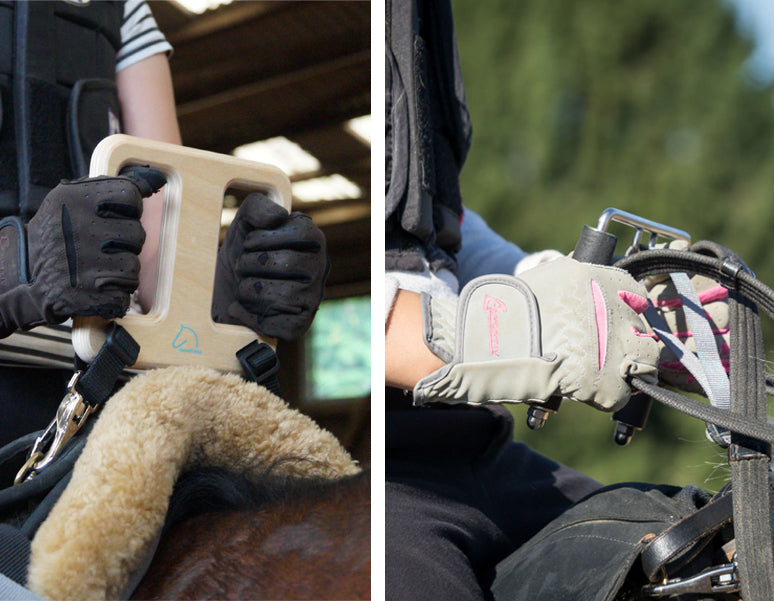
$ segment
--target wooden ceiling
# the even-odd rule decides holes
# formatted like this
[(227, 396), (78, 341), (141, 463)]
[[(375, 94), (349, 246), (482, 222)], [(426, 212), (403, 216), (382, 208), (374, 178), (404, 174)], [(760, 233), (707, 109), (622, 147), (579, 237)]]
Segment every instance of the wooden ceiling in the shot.
[(360, 1), (237, 1), (199, 15), (188, 13), (173, 1), (160, 0), (149, 2), (158, 24), (174, 48), (171, 64), (180, 127), (185, 145), (227, 154), (239, 145), (283, 135), (314, 155), (322, 166), (317, 172), (294, 176), (293, 181), (339, 173), (358, 185), (362, 192), (361, 198), (317, 203), (294, 203), (295, 208), (310, 214), (327, 235), (332, 264), (329, 297), (368, 291), (370, 279), (370, 146), (345, 128), (349, 119), (370, 114), (371, 66), (370, 2)]

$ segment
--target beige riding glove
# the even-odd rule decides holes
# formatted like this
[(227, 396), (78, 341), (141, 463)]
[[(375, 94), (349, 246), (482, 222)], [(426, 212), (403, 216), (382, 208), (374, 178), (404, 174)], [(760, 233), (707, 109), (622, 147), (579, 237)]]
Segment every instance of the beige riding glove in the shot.
[[(728, 290), (713, 279), (698, 275), (674, 274), (646, 277), (643, 282), (648, 290), (648, 295), (655, 312), (678, 345), (668, 344), (650, 329), (653, 324), (646, 323), (650, 313), (642, 314), (650, 335), (659, 342), (659, 378), (663, 384), (669, 385), (684, 391), (707, 394), (706, 388), (718, 379), (708, 374), (709, 381), (699, 382), (686, 366), (686, 359), (683, 355), (686, 351), (703, 360), (702, 371), (710, 369), (722, 370), (727, 374), (729, 370), (730, 340), (728, 298)], [(673, 250), (689, 250), (688, 242), (674, 241), (663, 247)], [(677, 282), (688, 289), (678, 290)], [(696, 365), (695, 361), (687, 365), (692, 367)], [(729, 385), (726, 377), (725, 386)]]
[[(729, 343), (730, 333), (729, 327), (728, 290), (714, 280), (701, 276), (695, 275), (690, 278), (700, 304), (699, 310), (703, 313), (714, 341), (715, 351), (724, 371), (728, 374), (730, 349)], [(675, 285), (668, 276), (656, 282), (649, 278), (645, 282), (649, 289), (649, 297), (657, 312), (668, 327), (670, 332), (684, 345), (687, 351), (700, 356), (693, 329), (687, 320), (685, 306), (686, 301), (677, 291)], [(684, 365), (676, 351), (654, 335), (659, 342), (660, 355), (659, 360), (659, 379), (665, 384), (690, 392), (705, 393), (702, 387)]]
[(458, 301), (436, 301), (423, 294), (424, 336), (429, 348), (448, 364), (424, 378), (414, 388), (414, 402), (418, 405), (431, 402), (482, 404), (492, 402), (544, 402), (554, 396), (580, 401), (606, 411), (614, 411), (626, 403), (631, 395), (627, 376), (637, 375), (655, 384), (658, 346), (654, 339), (644, 334), (645, 327), (638, 314), (647, 307), (646, 288), (620, 269), (581, 263), (565, 256), (526, 271), (518, 278), (505, 275), (482, 276), (465, 286)]

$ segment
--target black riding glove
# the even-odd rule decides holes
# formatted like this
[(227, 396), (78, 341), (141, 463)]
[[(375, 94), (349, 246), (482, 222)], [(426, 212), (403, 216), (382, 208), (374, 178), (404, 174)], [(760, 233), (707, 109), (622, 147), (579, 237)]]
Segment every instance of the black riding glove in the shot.
[(150, 195), (165, 184), (164, 176), (158, 171), (142, 167), (131, 167), (120, 177), (101, 177), (61, 183), (46, 196), (38, 211), (25, 227), (17, 216), (0, 219), (0, 338), (18, 329), (27, 329), (38, 325), (59, 323), (74, 315), (96, 315), (108, 319), (122, 316), (129, 306), (130, 296), (139, 283), (139, 253), (146, 236), (139, 220), (142, 210), (142, 197)]
[(213, 318), (216, 322), (244, 325), (261, 335), (288, 340), (298, 339), (307, 331), (321, 302), (329, 265), (324, 235), (308, 216), (297, 212), (290, 213), (263, 194), (253, 193), (246, 197), (227, 233), (218, 255), (212, 311)]

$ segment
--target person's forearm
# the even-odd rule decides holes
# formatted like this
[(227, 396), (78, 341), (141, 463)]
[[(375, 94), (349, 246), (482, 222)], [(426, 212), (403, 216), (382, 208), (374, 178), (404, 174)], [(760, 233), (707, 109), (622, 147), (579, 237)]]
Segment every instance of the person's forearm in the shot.
[(399, 290), (389, 317), (386, 322), (385, 345), (385, 385), (405, 389), (412, 389), (420, 379), (443, 366), (444, 362), (429, 350), (423, 339), (423, 334), (420, 295), (406, 290)]
[(122, 112), (122, 123), (125, 133), (136, 136), (178, 144), (182, 142), (176, 115), (173, 86), (167, 57), (163, 54), (156, 54), (127, 67), (116, 74), (116, 81)]

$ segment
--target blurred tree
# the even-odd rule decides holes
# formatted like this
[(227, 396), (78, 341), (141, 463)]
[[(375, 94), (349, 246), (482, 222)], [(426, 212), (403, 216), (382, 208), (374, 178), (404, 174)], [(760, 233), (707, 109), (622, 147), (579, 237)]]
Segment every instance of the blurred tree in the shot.
[(307, 352), (307, 366), (306, 401), (334, 400), (367, 396), (370, 392), (371, 375), (370, 296), (365, 296), (323, 301), (310, 331), (305, 340)]
[[(452, 0), (468, 103), (474, 127), (473, 146), (462, 174), (462, 188), (466, 204), (480, 213), (504, 236), (530, 251), (552, 248), (570, 252), (584, 223), (594, 225), (602, 210), (613, 206), (690, 231), (694, 240), (711, 239), (736, 250), (766, 283), (774, 284), (774, 251), (769, 240), (774, 217), (774, 175), (772, 87), (753, 83), (742, 68), (752, 46), (736, 31), (733, 14), (725, 3), (702, 0), (663, 2), (588, 0)], [(608, 417), (589, 418), (591, 410), (564, 410), (536, 438), (522, 431), (517, 434), (549, 455), (604, 480), (643, 479), (682, 483), (701, 480), (713, 470), (703, 461), (723, 461), (703, 438), (701, 425), (656, 412), (652, 425), (636, 438), (641, 451), (612, 449)], [(608, 454), (590, 445), (600, 443), (611, 446)], [(612, 461), (602, 466), (600, 458), (609, 455)]]

